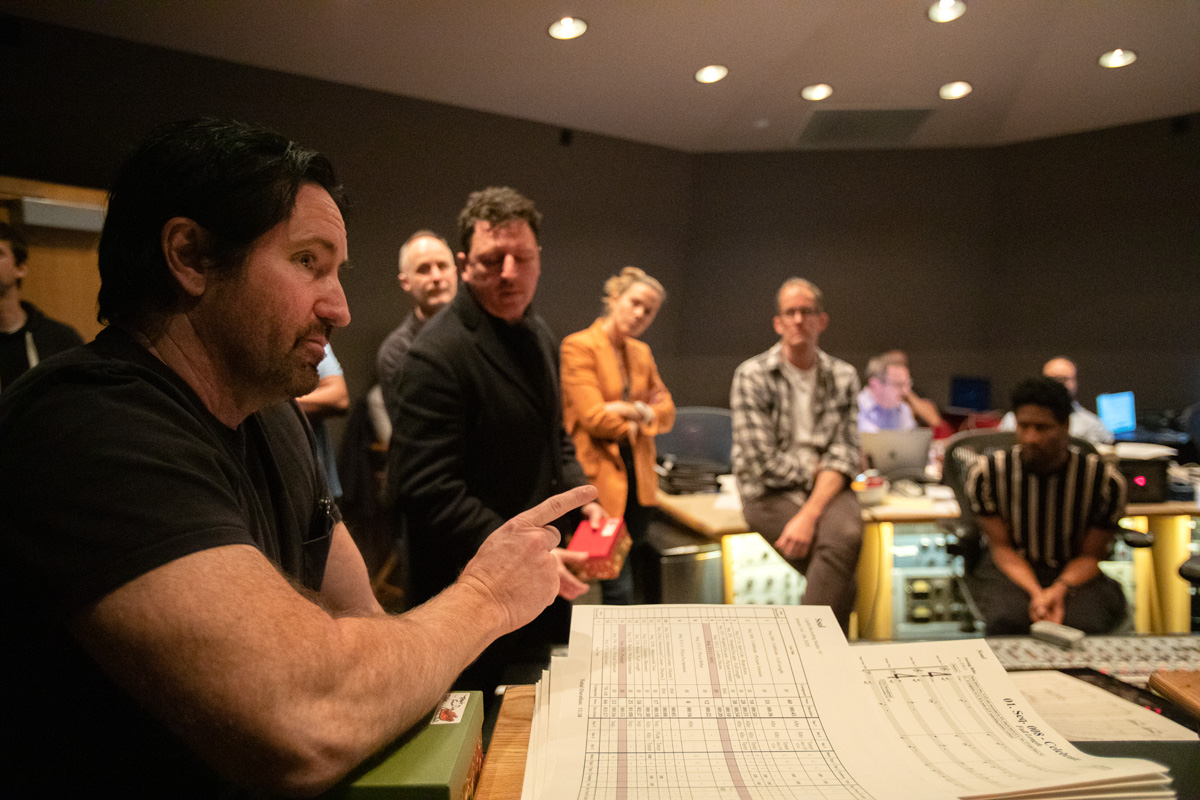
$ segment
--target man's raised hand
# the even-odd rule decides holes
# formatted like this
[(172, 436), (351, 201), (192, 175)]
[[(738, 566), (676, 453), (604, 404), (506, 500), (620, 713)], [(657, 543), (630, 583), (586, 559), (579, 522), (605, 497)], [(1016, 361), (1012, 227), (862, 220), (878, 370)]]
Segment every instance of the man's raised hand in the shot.
[(459, 581), (471, 586), (493, 602), (503, 616), (499, 635), (510, 632), (532, 621), (559, 594), (559, 560), (551, 553), (562, 537), (549, 523), (566, 513), (594, 500), (598, 494), (593, 486), (576, 488), (549, 498), (537, 506), (514, 517), (490, 535), (464, 569)]

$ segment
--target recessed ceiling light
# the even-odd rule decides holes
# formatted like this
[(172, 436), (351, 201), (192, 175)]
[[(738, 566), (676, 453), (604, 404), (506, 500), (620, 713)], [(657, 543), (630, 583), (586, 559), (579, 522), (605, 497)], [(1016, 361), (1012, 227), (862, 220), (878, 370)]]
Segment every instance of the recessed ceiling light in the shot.
[(710, 65), (702, 68), (696, 72), (695, 77), (696, 81), (707, 84), (716, 82), (721, 80), (727, 76), (729, 71), (728, 68), (722, 65)]
[(966, 7), (965, 3), (960, 0), (937, 0), (928, 10), (928, 16), (932, 21), (942, 23), (952, 21), (957, 19), (965, 13)]
[(582, 35), (587, 29), (587, 23), (581, 19), (570, 17), (564, 17), (553, 23), (549, 28), (549, 34), (554, 38), (562, 40), (567, 40), (576, 38)]
[(944, 99), (950, 100), (962, 98), (971, 92), (973, 88), (970, 84), (964, 81), (957, 81), (948, 83), (939, 88), (939, 96)]
[(1109, 68), (1117, 68), (1126, 66), (1133, 63), (1137, 57), (1135, 52), (1118, 48), (1103, 54), (1099, 59), (1099, 64), (1104, 67)]
[(819, 101), (828, 98), (832, 93), (832, 88), (829, 84), (820, 83), (807, 86), (802, 89), (800, 93), (804, 99), (812, 101)]

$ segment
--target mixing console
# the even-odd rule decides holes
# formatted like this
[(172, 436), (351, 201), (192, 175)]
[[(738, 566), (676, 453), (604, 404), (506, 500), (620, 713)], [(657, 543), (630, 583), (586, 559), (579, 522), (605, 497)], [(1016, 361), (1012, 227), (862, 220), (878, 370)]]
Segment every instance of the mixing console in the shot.
[(1200, 670), (1200, 636), (1181, 634), (1177, 635), (1113, 636), (1088, 636), (1071, 650), (1027, 637), (991, 637), (986, 640), (1006, 670), (1057, 669), (1089, 667), (1138, 686), (1145, 686), (1150, 673), (1159, 669), (1176, 670)]

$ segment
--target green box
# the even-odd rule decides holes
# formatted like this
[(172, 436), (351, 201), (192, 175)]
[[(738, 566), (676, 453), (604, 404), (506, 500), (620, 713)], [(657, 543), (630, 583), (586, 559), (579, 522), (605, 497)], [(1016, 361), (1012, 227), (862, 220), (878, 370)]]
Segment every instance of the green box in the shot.
[(449, 692), (428, 717), (353, 773), (341, 784), (325, 796), (333, 800), (374, 800), (381, 797), (396, 800), (469, 800), (473, 797), (482, 762), (483, 698), (481, 692)]

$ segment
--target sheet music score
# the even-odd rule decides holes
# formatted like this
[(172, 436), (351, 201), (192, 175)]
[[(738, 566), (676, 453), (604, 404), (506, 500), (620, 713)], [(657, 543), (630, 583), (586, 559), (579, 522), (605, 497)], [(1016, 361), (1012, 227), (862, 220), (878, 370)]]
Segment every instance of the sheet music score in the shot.
[[(994, 726), (956, 743), (937, 726), (955, 726), (967, 735), (963, 720), (987, 714), (966, 695), (979, 694), (980, 666), (960, 654), (939, 657), (896, 650), (871, 654), (874, 646), (849, 648), (828, 608), (756, 606), (577, 606), (574, 610), (569, 658), (554, 660), (538, 747), (528, 763), (540, 774), (528, 777), (522, 797), (591, 800), (698, 800), (924, 798), (960, 797), (983, 787), (1010, 789), (1008, 777), (999, 788), (979, 763), (1021, 746), (993, 710)], [(1084, 780), (1104, 780), (1123, 776), (1140, 781), (1146, 790), (1163, 783), (1158, 765), (1119, 759)], [(1051, 759), (1058, 784), (1074, 780), (1088, 766), (1057, 756)], [(1007, 763), (1005, 776), (1036, 783)], [(917, 741), (927, 727), (938, 735)]]
[[(933, 774), (960, 796), (991, 795), (1000, 787), (1009, 792), (1042, 786), (1051, 781), (1065, 785), (1134, 778), (1145, 772), (1146, 763), (1130, 759), (1099, 759), (1080, 752), (1046, 723), (1014, 686), (987, 645), (979, 640), (899, 644), (879, 644), (850, 648), (883, 714), (909, 751)], [(1151, 775), (1142, 785), (1159, 789), (1167, 782)]]

